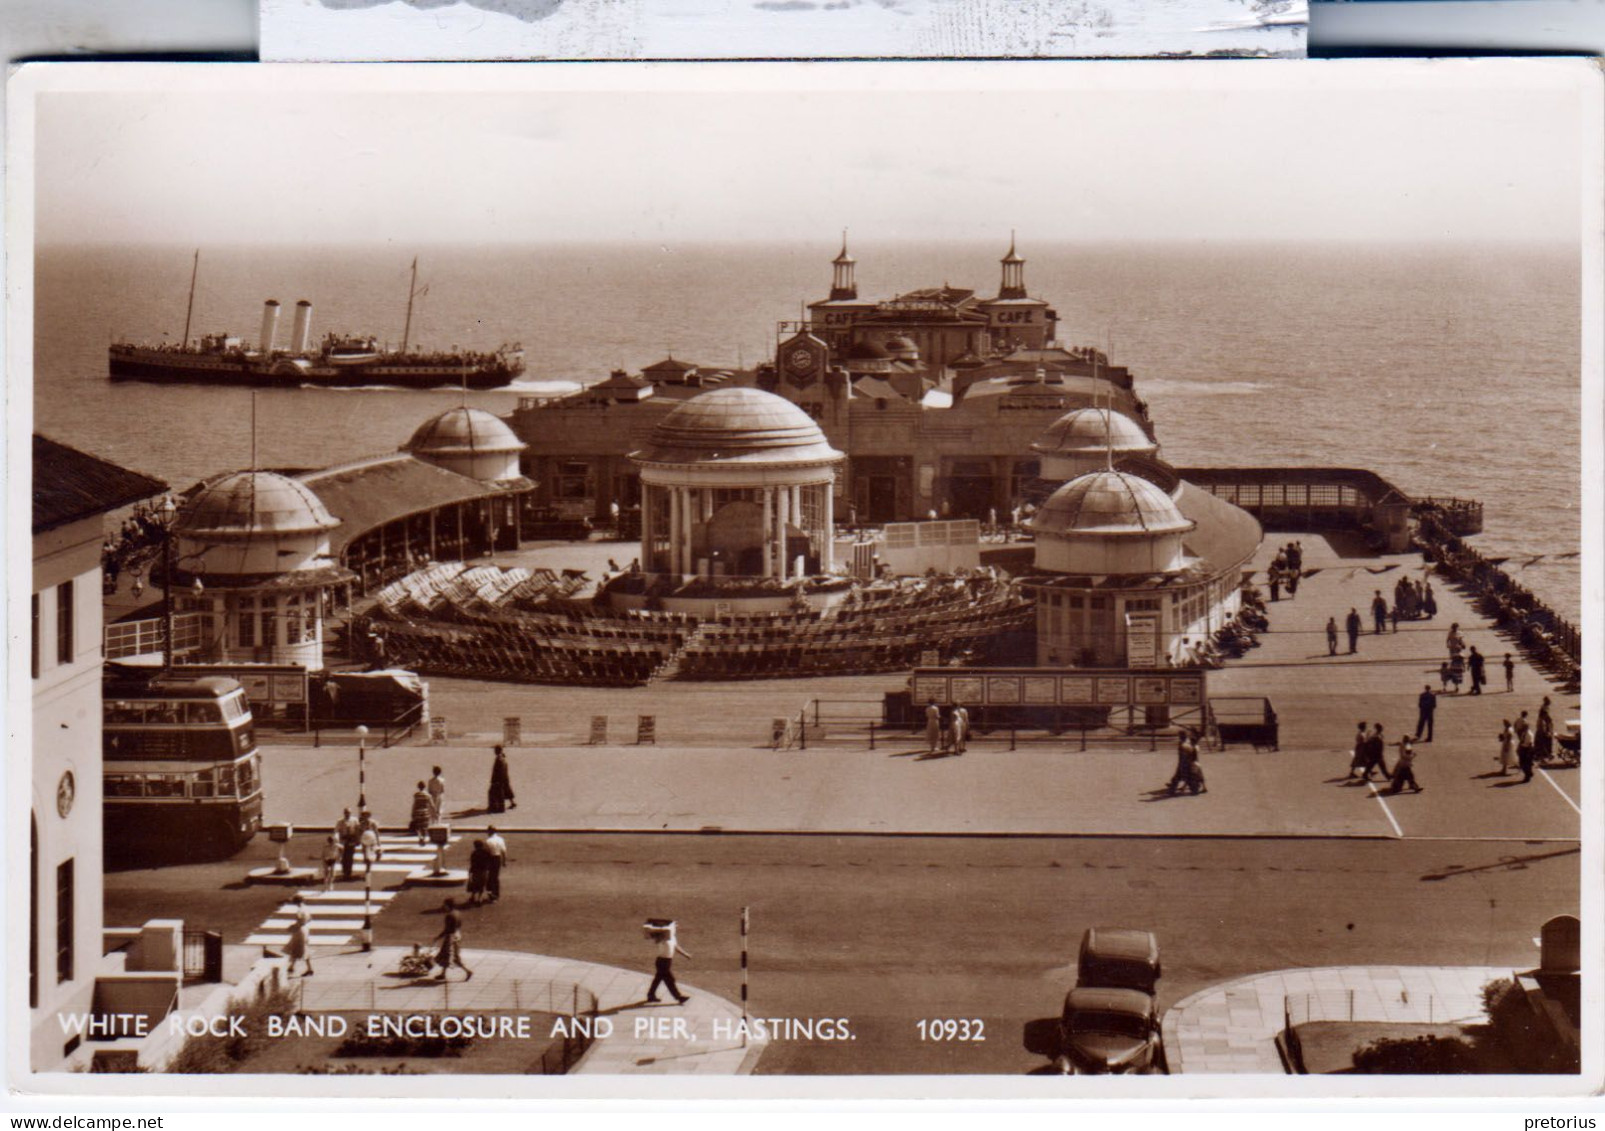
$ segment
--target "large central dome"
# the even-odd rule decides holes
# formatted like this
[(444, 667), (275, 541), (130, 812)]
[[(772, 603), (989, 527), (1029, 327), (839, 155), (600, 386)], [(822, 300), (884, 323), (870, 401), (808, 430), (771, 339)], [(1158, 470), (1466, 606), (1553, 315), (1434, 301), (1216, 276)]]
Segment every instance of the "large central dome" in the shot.
[(781, 397), (752, 387), (721, 388), (698, 395), (673, 410), (656, 425), (646, 445), (631, 456), (639, 462), (665, 464), (743, 463), (802, 464), (838, 461), (843, 455), (831, 447), (818, 425), (805, 411)]
[(426, 422), (418, 428), (403, 449), (423, 457), (433, 456), (513, 452), (522, 451), (525, 447), (506, 423), (487, 411), (465, 406), (451, 409)]

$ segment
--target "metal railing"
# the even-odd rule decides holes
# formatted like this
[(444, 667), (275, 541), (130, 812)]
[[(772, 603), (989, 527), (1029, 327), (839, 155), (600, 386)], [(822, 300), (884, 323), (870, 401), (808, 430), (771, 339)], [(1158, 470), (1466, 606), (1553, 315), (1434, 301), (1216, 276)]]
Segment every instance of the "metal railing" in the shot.
[(354, 732), (356, 726), (365, 725), (377, 731), (376, 747), (386, 749), (410, 736), (424, 721), (422, 701), (410, 704), (393, 717), (339, 718), (309, 718), (307, 728), (312, 734), (314, 748), (322, 746), (325, 732), (334, 732), (342, 743), (355, 744), (356, 738)]
[(1397, 997), (1385, 997), (1376, 993), (1359, 993), (1349, 990), (1284, 995), (1284, 1028), (1288, 1029), (1316, 1021), (1433, 1024), (1467, 1020), (1465, 1008), (1456, 1009), (1435, 994), (1414, 994), (1403, 988)]

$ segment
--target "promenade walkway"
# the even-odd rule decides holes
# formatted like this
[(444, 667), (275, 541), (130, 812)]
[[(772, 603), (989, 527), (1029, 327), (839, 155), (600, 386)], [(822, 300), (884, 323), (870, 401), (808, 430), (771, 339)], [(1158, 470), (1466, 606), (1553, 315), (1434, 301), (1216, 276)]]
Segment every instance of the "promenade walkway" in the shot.
[(569, 1074), (729, 1075), (750, 1073), (762, 1052), (765, 1041), (740, 1037), (741, 1009), (684, 981), (679, 986), (691, 998), (685, 1005), (648, 1003), (645, 999), (650, 977), (644, 973), (565, 958), (466, 947), (462, 957), (475, 976), (467, 981), (454, 968), (449, 981), (403, 976), (397, 971), (406, 948), (392, 947), (363, 952), (354, 948), (316, 954), (316, 976), (289, 979), (304, 1012), (472, 1015), (527, 1011), (569, 1015), (588, 993), (597, 999), (597, 1015), (611, 1019), (613, 1034), (595, 1041)]
[[(448, 783), (445, 810), (461, 829), (496, 821), (504, 830), (1121, 835), (1575, 839), (1579, 835), (1581, 786), (1576, 769), (1542, 769), (1531, 784), (1497, 776), (1495, 736), (1503, 721), (1551, 696), (1557, 724), (1578, 715), (1577, 698), (1563, 696), (1518, 657), (1514, 693), (1506, 693), (1496, 664), (1508, 647), (1458, 593), (1438, 585), (1439, 616), (1360, 638), (1357, 654), (1328, 655), (1324, 624), (1366, 604), (1404, 570), (1421, 571), (1419, 555), (1349, 558), (1319, 537), (1304, 536), (1306, 565), (1320, 571), (1270, 609), (1271, 629), (1245, 657), (1207, 675), (1209, 696), (1266, 695), (1282, 720), (1279, 752), (1236, 747), (1204, 754), (1209, 793), (1173, 799), (1156, 793), (1174, 769), (1173, 752), (1142, 740), (1079, 751), (1074, 740), (1023, 741), (1011, 752), (1007, 734), (977, 736), (967, 756), (931, 759), (915, 737), (883, 736), (871, 751), (863, 734), (838, 731), (802, 750), (769, 750), (770, 719), (802, 708), (812, 697), (860, 700), (866, 709), (904, 681), (898, 676), (722, 683), (670, 683), (637, 689), (566, 688), (431, 679), (431, 712), (447, 719), (448, 740), (432, 746), (422, 734), (397, 748), (367, 751), (367, 792), (376, 814), (387, 826), (404, 825), (414, 785), (441, 764)], [(1417, 776), (1426, 792), (1392, 797), (1343, 780), (1356, 721), (1382, 722), (1392, 739), (1413, 730), (1422, 686), (1436, 687), (1445, 634), (1453, 621), (1490, 660), (1488, 694), (1439, 697), (1434, 742), (1418, 746)], [(266, 818), (310, 829), (330, 826), (357, 791), (357, 753), (349, 739), (320, 746), (265, 745)], [(508, 750), (518, 807), (494, 819), (484, 811), (491, 751), (507, 715), (520, 717), (525, 744)], [(612, 743), (585, 745), (591, 714), (610, 716)], [(656, 717), (656, 744), (633, 746), (636, 715)]]
[(1286, 1070), (1276, 1045), (1276, 1037), (1283, 1027), (1288, 998), (1302, 1014), (1294, 1020), (1332, 1020), (1398, 1023), (1473, 1023), (1484, 1019), (1481, 989), (1487, 982), (1513, 975), (1507, 967), (1436, 967), (1346, 966), (1279, 970), (1244, 977), (1200, 991), (1173, 1006), (1165, 1015), (1162, 1034), (1172, 1074), (1225, 1073), (1284, 1074)]

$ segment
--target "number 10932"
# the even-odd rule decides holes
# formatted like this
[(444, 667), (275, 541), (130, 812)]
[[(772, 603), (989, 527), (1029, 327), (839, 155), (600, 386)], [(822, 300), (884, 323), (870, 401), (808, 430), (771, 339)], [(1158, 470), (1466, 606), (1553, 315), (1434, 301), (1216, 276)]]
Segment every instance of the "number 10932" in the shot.
[(945, 1041), (978, 1042), (985, 1040), (984, 1023), (981, 1019), (921, 1019), (917, 1023), (920, 1039), (926, 1041)]

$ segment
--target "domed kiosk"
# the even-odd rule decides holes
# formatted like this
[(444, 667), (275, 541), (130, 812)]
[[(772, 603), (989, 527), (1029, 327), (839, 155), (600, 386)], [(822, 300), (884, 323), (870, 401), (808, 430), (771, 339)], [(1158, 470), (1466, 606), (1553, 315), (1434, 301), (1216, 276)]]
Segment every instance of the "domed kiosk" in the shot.
[(351, 580), (350, 571), (331, 564), (330, 532), (340, 524), (307, 484), (272, 471), (243, 471), (226, 474), (199, 486), (175, 520), (176, 556), (175, 587), (195, 590), (179, 603), (182, 610), (199, 614), (203, 657), (220, 660), (302, 665), (309, 670), (322, 669), (323, 590)]
[(420, 459), (461, 475), (481, 481), (506, 482), (520, 479), (519, 456), (527, 447), (505, 422), (485, 410), (465, 406), (448, 410), (421, 425), (402, 449)]
[(1103, 467), (1112, 455), (1114, 461), (1131, 456), (1154, 458), (1160, 448), (1133, 419), (1117, 411), (1089, 406), (1074, 409), (1058, 419), (1032, 443), (1031, 450), (1041, 456), (1040, 477), (1046, 480), (1066, 481)]
[(709, 576), (746, 576), (786, 580), (831, 571), (835, 473), (846, 456), (830, 446), (819, 426), (808, 414), (782, 397), (751, 387), (716, 389), (690, 399), (665, 416), (652, 431), (647, 444), (629, 456), (640, 471), (643, 510), (642, 561), (647, 572)]

